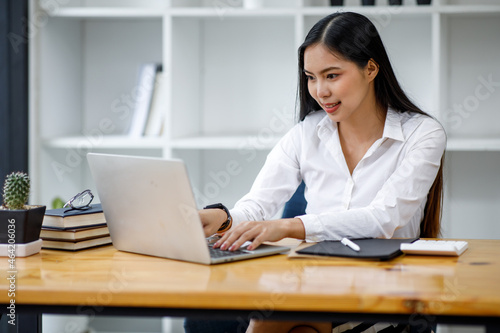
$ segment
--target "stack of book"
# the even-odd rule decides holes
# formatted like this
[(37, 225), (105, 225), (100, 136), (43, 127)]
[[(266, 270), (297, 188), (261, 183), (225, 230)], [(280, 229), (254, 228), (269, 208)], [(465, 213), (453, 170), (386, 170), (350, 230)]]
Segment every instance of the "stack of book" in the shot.
[(67, 208), (55, 209), (47, 210), (45, 214), (40, 237), (43, 243), (41, 248), (52, 249), (58, 249), (74, 251), (102, 245), (110, 244), (111, 240), (102, 208), (100, 204), (93, 204), (90, 209), (84, 210), (71, 210)]

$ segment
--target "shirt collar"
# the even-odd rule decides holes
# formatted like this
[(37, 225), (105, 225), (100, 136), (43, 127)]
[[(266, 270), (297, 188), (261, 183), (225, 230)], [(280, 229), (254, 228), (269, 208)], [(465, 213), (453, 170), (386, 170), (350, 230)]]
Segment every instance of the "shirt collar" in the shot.
[[(402, 113), (396, 111), (391, 108), (389, 108), (387, 112), (385, 123), (384, 125), (383, 138), (387, 138), (399, 141), (403, 141), (405, 140), (402, 128)], [(327, 114), (318, 124), (317, 127), (318, 132), (320, 132), (322, 128), (327, 128), (336, 133), (338, 130), (337, 123), (331, 121)]]
[(383, 134), (383, 138), (388, 138), (399, 141), (403, 141), (405, 140), (402, 128), (402, 113), (393, 110), (393, 109), (389, 108), (387, 112), (384, 128)]

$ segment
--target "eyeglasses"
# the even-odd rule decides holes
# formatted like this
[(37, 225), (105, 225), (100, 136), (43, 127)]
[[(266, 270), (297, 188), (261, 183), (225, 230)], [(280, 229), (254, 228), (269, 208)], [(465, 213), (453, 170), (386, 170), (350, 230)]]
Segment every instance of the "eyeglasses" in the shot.
[(66, 210), (66, 212), (72, 210), (86, 210), (90, 208), (90, 205), (94, 197), (93, 193), (88, 189), (73, 196), (68, 202), (67, 201), (63, 207), (64, 208), (70, 207), (70, 209)]

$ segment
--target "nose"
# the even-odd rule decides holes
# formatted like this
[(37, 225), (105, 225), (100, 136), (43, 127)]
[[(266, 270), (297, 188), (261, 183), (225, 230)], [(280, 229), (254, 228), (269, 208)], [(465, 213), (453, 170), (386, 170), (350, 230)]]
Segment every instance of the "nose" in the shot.
[(322, 80), (318, 80), (316, 88), (317, 90), (317, 96), (320, 98), (322, 98), (330, 96), (331, 93), (329, 88), (327, 84)]

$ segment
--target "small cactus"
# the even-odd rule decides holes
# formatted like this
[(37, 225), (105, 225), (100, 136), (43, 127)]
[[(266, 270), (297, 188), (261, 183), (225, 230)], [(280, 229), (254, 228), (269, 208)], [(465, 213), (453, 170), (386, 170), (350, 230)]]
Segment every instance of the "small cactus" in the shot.
[(6, 177), (3, 189), (3, 193), (4, 207), (10, 210), (19, 210), (26, 209), (25, 206), (28, 200), (30, 191), (30, 181), (29, 177), (26, 173), (20, 172), (13, 172)]

